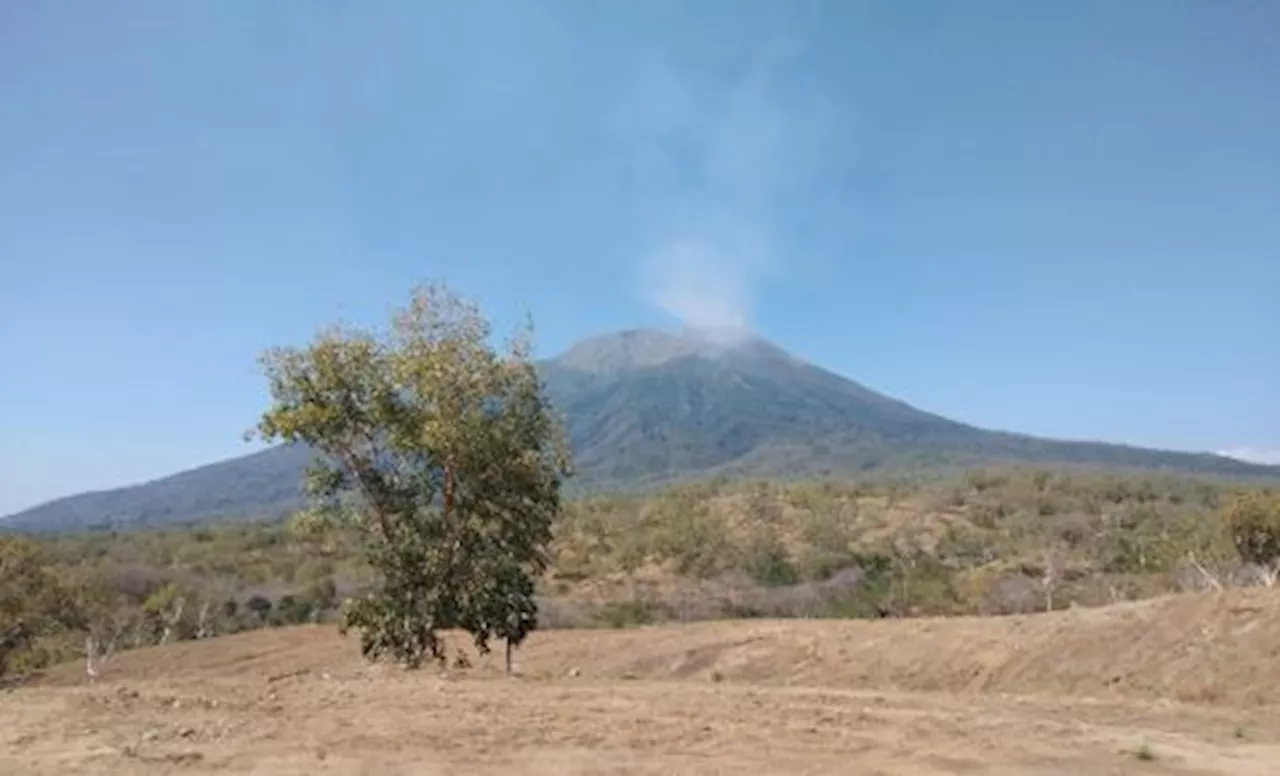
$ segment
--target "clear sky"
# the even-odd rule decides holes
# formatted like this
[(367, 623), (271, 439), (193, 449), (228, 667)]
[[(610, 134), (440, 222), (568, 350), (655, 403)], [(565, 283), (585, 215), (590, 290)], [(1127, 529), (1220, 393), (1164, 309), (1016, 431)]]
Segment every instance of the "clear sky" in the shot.
[(420, 279), (438, 278), (481, 302), (502, 328), (530, 311), (545, 355), (603, 330), (692, 322), (742, 323), (801, 356), (929, 410), (988, 427), (1174, 448), (1280, 450), (1280, 1), (1184, 0), (949, 2), (525, 2), (263, 2), (259, 0), (0, 3), (0, 515), (59, 495), (132, 483), (249, 451), (240, 437), (266, 403), (255, 356), (268, 345), (301, 342), (331, 321), (376, 322)]

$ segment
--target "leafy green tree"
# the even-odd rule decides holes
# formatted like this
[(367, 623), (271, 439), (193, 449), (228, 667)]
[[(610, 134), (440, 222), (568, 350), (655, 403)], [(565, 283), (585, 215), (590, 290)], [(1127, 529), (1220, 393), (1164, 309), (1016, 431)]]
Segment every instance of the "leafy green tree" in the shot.
[(36, 544), (18, 537), (0, 536), (0, 678), (10, 672), (21, 673), (44, 666), (49, 661), (49, 653), (41, 643), (42, 637), (56, 633), (76, 624), (77, 615), (73, 599), (53, 574), (48, 571), (50, 559)]
[(1264, 571), (1266, 584), (1273, 587), (1280, 574), (1280, 495), (1269, 492), (1261, 491), (1241, 494), (1226, 504), (1222, 511), (1223, 518), (1227, 524), (1237, 551), (1244, 562), (1256, 565)]
[(537, 624), (532, 578), (545, 570), (553, 520), (560, 510), (562, 478), (568, 473), (568, 455), (560, 428), (544, 395), (527, 336), (516, 336), (503, 353), (490, 346), (491, 328), (478, 309), (438, 284), (416, 288), (407, 307), (395, 313), (387, 332), (336, 328), (321, 333), (307, 348), (273, 348), (262, 358), (273, 402), (255, 429), (264, 439), (306, 444), (319, 453), (307, 480), (313, 520), (346, 522), (361, 539), (366, 561), (378, 577), (367, 595), (344, 602), (341, 627), (361, 630), (363, 653), (372, 660), (387, 655), (413, 668), (428, 658), (445, 659), (440, 630), (457, 626), (468, 631), (482, 654), (493, 636), (517, 645)]

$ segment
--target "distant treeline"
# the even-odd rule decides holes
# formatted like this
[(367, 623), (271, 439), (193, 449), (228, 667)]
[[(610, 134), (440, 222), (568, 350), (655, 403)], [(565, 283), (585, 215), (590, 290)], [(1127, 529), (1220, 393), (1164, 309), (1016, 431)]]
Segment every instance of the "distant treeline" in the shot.
[[(1261, 489), (1201, 478), (1018, 468), (976, 470), (950, 476), (791, 483), (725, 479), (695, 483), (644, 495), (591, 497), (569, 503), (557, 524), (551, 571), (539, 582), (543, 627), (614, 627), (654, 621), (756, 616), (857, 617), (1020, 613), (1231, 585), (1273, 583), (1280, 550), (1280, 497)], [(0, 672), (16, 676), (58, 660), (108, 655), (113, 650), (265, 627), (332, 620), (343, 599), (371, 581), (346, 537), (331, 531), (300, 530), (288, 522), (249, 522), (125, 532), (102, 531), (46, 537), (0, 536)]]

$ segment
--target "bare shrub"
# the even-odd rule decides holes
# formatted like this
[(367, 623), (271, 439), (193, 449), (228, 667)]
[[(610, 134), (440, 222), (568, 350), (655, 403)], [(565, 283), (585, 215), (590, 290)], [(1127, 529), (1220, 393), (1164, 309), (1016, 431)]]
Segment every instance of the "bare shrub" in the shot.
[(569, 599), (560, 597), (539, 597), (537, 600), (540, 620), (545, 628), (554, 629), (573, 629), (591, 627), (595, 624), (589, 611), (582, 605)]
[(1042, 591), (1038, 580), (1020, 574), (998, 577), (988, 586), (980, 604), (983, 613), (1000, 615), (1023, 614), (1037, 611), (1040, 607)]

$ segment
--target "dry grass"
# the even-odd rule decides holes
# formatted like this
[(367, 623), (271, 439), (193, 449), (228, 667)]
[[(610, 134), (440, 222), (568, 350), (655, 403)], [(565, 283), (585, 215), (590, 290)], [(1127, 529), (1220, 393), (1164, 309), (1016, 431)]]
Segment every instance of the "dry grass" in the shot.
[(97, 684), (85, 687), (80, 666), (59, 666), (30, 686), (0, 698), (0, 773), (747, 773), (1018, 774), (1052, 776), (1118, 773), (1273, 774), (1280, 759), (1280, 592), (1257, 590), (1182, 597), (1024, 617), (862, 621), (748, 621), (604, 631), (556, 631), (536, 634), (518, 656), (519, 679), (503, 679), (496, 661), (483, 661), (464, 675), (363, 664), (354, 643), (321, 626), (275, 630), (120, 654)]

